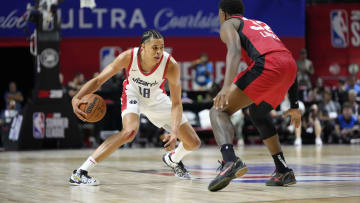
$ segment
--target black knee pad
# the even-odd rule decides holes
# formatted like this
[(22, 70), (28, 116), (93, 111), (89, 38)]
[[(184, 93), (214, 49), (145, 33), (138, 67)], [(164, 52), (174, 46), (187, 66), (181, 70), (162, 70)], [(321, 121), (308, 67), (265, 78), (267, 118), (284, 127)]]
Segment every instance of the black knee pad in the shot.
[(257, 106), (253, 104), (249, 107), (250, 117), (255, 126), (260, 133), (262, 140), (268, 139), (269, 138), (277, 134), (272, 117), (270, 116), (270, 112), (272, 109), (271, 105), (268, 104), (264, 102)]

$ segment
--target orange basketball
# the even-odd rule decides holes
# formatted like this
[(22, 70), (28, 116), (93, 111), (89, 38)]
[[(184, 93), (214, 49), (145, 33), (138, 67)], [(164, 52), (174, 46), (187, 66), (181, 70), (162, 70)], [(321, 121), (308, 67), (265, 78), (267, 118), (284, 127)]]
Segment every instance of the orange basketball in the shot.
[(86, 104), (82, 104), (79, 106), (80, 110), (84, 111), (87, 115), (86, 121), (89, 122), (97, 122), (99, 121), (105, 116), (106, 112), (106, 104), (103, 98), (100, 96), (96, 94), (89, 94), (82, 97), (81, 102), (87, 102)]

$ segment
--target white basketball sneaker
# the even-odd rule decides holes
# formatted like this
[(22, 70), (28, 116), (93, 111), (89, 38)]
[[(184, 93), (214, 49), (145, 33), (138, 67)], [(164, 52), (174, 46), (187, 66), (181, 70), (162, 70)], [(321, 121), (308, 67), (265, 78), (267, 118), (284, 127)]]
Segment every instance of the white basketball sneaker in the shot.
[(187, 170), (181, 160), (179, 163), (176, 163), (171, 160), (171, 153), (169, 152), (165, 154), (164, 154), (162, 158), (162, 159), (166, 166), (171, 167), (169, 168), (173, 169), (174, 175), (180, 178), (185, 179), (191, 179), (191, 176), (188, 170)]
[(71, 176), (69, 180), (69, 184), (74, 185), (81, 185), (96, 186), (100, 184), (95, 178), (88, 176), (88, 171), (83, 170), (79, 169), (80, 170), (74, 170), (72, 175)]

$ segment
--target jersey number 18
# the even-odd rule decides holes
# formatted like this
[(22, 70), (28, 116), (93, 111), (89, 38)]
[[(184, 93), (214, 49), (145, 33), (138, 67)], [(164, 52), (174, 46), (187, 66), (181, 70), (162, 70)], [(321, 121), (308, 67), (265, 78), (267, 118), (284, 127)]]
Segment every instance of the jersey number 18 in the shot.
[(150, 88), (141, 88), (139, 85), (139, 91), (140, 95), (141, 95), (146, 98), (150, 98)]

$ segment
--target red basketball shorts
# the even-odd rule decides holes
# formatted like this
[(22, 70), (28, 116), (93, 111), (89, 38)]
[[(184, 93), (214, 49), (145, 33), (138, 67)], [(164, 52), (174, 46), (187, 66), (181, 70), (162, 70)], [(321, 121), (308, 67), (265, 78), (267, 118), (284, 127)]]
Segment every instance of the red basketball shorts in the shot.
[(269, 53), (261, 57), (252, 65), (245, 70), (240, 73), (235, 77), (234, 82), (256, 105), (264, 101), (271, 105), (275, 109), (282, 101), (286, 95), (289, 89), (294, 82), (296, 78), (297, 70), (297, 66), (295, 61), (290, 53), (285, 51), (281, 52), (275, 52)]

